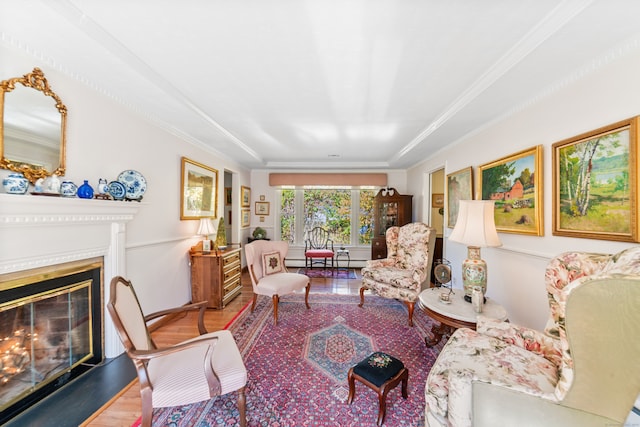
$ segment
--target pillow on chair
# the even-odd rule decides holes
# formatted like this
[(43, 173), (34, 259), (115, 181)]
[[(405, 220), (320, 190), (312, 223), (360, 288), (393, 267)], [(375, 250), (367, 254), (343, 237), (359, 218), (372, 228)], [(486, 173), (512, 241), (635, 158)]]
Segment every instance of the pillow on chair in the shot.
[(268, 275), (276, 273), (279, 273), (284, 271), (281, 258), (279, 251), (274, 251), (272, 252), (265, 253), (262, 255), (263, 271), (263, 275)]

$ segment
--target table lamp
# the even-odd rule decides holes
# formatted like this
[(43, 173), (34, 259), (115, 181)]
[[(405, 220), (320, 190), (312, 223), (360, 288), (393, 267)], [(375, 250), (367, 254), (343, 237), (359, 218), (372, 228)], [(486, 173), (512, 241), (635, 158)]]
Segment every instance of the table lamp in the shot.
[(214, 233), (214, 228), (212, 223), (209, 218), (201, 218), (197, 232), (197, 234), (203, 236), (202, 244), (202, 248), (203, 252), (210, 252), (212, 248), (211, 247), (211, 241), (209, 235)]
[(462, 265), (463, 283), (465, 294), (464, 298), (467, 302), (471, 302), (471, 294), (474, 286), (480, 286), (484, 296), (487, 286), (487, 263), (480, 257), (480, 247), (497, 247), (502, 245), (496, 230), (494, 216), (494, 201), (482, 200), (460, 200), (457, 222), (448, 240), (468, 245), (468, 254)]

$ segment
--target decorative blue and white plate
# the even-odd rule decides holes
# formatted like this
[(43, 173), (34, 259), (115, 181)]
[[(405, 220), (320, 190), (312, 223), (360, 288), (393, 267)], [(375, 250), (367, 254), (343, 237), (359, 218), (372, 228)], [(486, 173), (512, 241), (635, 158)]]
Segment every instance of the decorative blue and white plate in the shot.
[(108, 184), (107, 189), (108, 193), (116, 200), (122, 200), (125, 198), (126, 192), (126, 188), (124, 184), (118, 181), (112, 181)]
[(120, 173), (118, 177), (118, 181), (122, 183), (126, 188), (126, 199), (137, 200), (142, 199), (147, 187), (146, 181), (144, 177), (138, 172), (134, 170), (127, 170)]

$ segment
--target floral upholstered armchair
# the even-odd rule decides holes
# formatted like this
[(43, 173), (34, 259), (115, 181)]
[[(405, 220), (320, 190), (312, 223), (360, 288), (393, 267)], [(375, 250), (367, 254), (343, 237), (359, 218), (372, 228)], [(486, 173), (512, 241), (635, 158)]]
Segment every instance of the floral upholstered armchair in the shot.
[(640, 392), (640, 339), (640, 247), (634, 247), (613, 255), (573, 252), (564, 253), (552, 259), (546, 270), (545, 278), (551, 314), (544, 332), (478, 316), (477, 331), (459, 328), (447, 342), (430, 371), (425, 388), (426, 405), (425, 416), (426, 425), (455, 427), (470, 426), (611, 426), (623, 424)]
[(379, 296), (404, 301), (408, 308), (408, 325), (413, 326), (413, 314), (416, 301), (425, 284), (429, 278), (436, 238), (436, 230), (423, 223), (416, 222), (399, 227), (391, 227), (386, 231), (387, 255), (385, 259), (367, 261), (366, 267), (361, 270), (363, 281), (360, 290), (360, 308), (364, 303), (364, 291), (368, 289)]

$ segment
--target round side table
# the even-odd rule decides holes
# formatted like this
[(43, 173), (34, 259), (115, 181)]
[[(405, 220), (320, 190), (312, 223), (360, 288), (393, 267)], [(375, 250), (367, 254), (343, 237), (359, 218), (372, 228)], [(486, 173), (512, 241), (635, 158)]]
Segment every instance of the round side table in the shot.
[(455, 288), (450, 296), (450, 303), (446, 304), (440, 300), (440, 294), (447, 291), (443, 288), (435, 287), (426, 289), (419, 294), (419, 307), (428, 315), (439, 323), (439, 325), (434, 325), (431, 331), (433, 338), (425, 338), (425, 342), (427, 346), (433, 346), (438, 344), (441, 340), (443, 336), (449, 337), (457, 328), (465, 327), (470, 328), (475, 330), (477, 321), (478, 314), (503, 321), (508, 319), (507, 313), (505, 309), (493, 300), (487, 297), (481, 314), (475, 312), (472, 305), (464, 300), (464, 290)]

